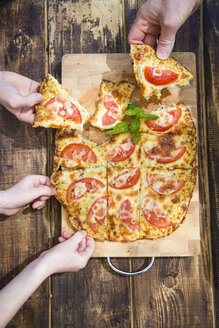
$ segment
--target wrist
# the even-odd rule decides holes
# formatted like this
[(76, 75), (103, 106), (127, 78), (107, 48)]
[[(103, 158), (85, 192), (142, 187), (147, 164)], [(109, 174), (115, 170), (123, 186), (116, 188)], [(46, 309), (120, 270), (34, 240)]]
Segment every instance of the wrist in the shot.
[(9, 203), (10, 203), (8, 195), (7, 190), (2, 190), (4, 191), (0, 191), (0, 214), (6, 215), (10, 215), (9, 212)]

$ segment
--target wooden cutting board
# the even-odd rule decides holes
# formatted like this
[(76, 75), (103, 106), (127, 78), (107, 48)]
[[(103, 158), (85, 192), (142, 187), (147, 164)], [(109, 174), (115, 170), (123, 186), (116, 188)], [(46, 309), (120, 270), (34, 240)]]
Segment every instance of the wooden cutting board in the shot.
[[(73, 97), (77, 99), (91, 114), (95, 113), (100, 83), (103, 79), (117, 82), (124, 80), (136, 84), (132, 66), (132, 61), (129, 54), (116, 53), (114, 54), (71, 54), (63, 56), (62, 61), (62, 85), (69, 89)], [(186, 218), (181, 226), (174, 232), (170, 235), (160, 239), (154, 240), (141, 240), (129, 243), (113, 242), (95, 242), (95, 251), (92, 257), (141, 257), (160, 256), (164, 257), (169, 256), (193, 256), (198, 254), (200, 250), (199, 204), (199, 197), (198, 182), (197, 180)], [(173, 53), (173, 57), (188, 69), (194, 76), (194, 80), (186, 87), (181, 87), (176, 86), (162, 93), (162, 103), (166, 105), (180, 101), (186, 104), (190, 110), (197, 129), (197, 111), (196, 88), (196, 66), (195, 55), (192, 53)], [(101, 143), (106, 140), (105, 134), (88, 123), (84, 128), (84, 135), (94, 141)], [(70, 232), (73, 232), (66, 213), (62, 208), (62, 231), (66, 230)], [(140, 92), (137, 86), (131, 101), (140, 100)], [(149, 108), (156, 105), (157, 99), (155, 97), (150, 99), (146, 104)]]

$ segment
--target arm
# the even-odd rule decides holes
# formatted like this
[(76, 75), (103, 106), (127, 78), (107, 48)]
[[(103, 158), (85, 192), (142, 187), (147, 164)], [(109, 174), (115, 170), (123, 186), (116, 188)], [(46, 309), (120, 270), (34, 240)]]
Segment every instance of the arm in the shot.
[(18, 120), (26, 122), (33, 124), (35, 115), (34, 112), (34, 105), (38, 103), (43, 100), (42, 96), (38, 91), (39, 87), (39, 83), (21, 75), (11, 72), (0, 72), (0, 103), (10, 112), (17, 117)]
[(64, 237), (59, 237), (60, 244), (41, 254), (40, 257), (33, 261), (5, 287), (0, 292), (0, 328), (4, 328), (24, 303), (46, 278), (52, 274), (58, 272), (75, 272), (85, 267), (94, 250), (94, 239), (86, 235), (86, 231), (81, 231), (72, 236), (66, 232), (62, 233)]
[(147, 44), (153, 47), (157, 46), (157, 56), (161, 59), (167, 59), (172, 51), (174, 45), (176, 33), (181, 26), (187, 19), (199, 6), (202, 2), (202, 0), (176, 0), (178, 1), (170, 0), (148, 0), (138, 10), (136, 18), (128, 36), (128, 40), (130, 44)]
[(38, 210), (45, 206), (45, 201), (55, 194), (55, 189), (52, 185), (49, 178), (45, 176), (39, 175), (30, 175), (25, 177), (11, 188), (7, 190), (0, 191), (0, 214), (9, 215), (13, 215), (17, 213), (22, 207), (32, 202), (32, 207)]

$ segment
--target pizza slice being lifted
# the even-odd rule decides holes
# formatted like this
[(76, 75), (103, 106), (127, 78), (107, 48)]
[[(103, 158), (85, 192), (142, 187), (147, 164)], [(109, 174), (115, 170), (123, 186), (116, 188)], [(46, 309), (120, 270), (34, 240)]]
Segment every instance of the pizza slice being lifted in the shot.
[(102, 81), (100, 88), (99, 97), (97, 107), (95, 114), (90, 121), (92, 125), (101, 129), (102, 130), (110, 129), (118, 123), (123, 120), (124, 116), (123, 113), (127, 108), (132, 94), (134, 90), (134, 85), (126, 82), (121, 82), (117, 84), (109, 81)]
[(40, 92), (43, 96), (43, 100), (39, 104), (34, 107), (36, 112), (33, 127), (40, 127), (38, 126), (46, 127), (72, 129), (82, 131), (84, 125), (88, 120), (90, 116), (84, 107), (80, 105), (77, 101), (73, 99), (69, 91), (60, 84), (58, 82), (55, 78), (48, 74), (42, 82), (40, 86)]
[(162, 89), (172, 87), (176, 84), (180, 86), (188, 85), (190, 80), (193, 79), (193, 75), (184, 67), (173, 59), (169, 58), (166, 60), (161, 60), (157, 57), (154, 49), (147, 45), (139, 45), (135, 44), (131, 46), (131, 55), (133, 59), (134, 63), (134, 71), (136, 80), (141, 90), (142, 95), (146, 99), (150, 98), (153, 94), (160, 98)]

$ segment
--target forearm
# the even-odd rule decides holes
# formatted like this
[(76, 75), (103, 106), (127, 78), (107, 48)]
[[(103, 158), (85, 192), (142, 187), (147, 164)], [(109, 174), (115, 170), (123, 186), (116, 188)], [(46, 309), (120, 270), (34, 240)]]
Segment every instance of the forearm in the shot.
[(39, 258), (30, 263), (23, 271), (19, 274), (6, 286), (0, 291), (0, 328), (5, 327), (8, 323), (14, 316), (16, 313), (25, 302), (44, 280), (50, 275), (50, 272), (43, 257), (39, 257)]
[(0, 190), (0, 214), (7, 215), (8, 201), (7, 191), (6, 190), (2, 190), (1, 192)]

